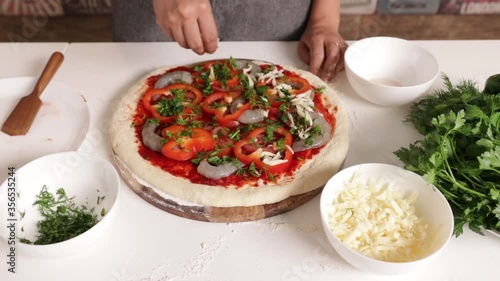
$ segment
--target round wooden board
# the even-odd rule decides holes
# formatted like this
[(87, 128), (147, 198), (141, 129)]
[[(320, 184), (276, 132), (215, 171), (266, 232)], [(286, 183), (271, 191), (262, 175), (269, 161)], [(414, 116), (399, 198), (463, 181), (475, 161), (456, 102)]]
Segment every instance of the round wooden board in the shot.
[(116, 154), (113, 154), (114, 161), (120, 173), (129, 187), (143, 199), (154, 206), (172, 214), (182, 217), (195, 220), (210, 222), (240, 222), (257, 220), (274, 216), (294, 209), (304, 204), (313, 198), (321, 192), (323, 187), (321, 187), (303, 194), (296, 195), (275, 203), (255, 206), (243, 207), (224, 207), (202, 206), (192, 206), (180, 204), (171, 199), (166, 198), (157, 193), (153, 188), (145, 186), (136, 180), (132, 174), (123, 164)]

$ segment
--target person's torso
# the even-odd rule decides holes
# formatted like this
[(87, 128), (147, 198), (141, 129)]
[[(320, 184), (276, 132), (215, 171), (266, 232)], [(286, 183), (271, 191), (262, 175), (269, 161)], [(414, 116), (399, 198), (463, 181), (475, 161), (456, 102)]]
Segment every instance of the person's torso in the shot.
[[(305, 28), (312, 0), (211, 0), (212, 8), (217, 27), (220, 40), (227, 41), (281, 41), (298, 40)], [(118, 41), (169, 41), (157, 25), (151, 0), (114, 0), (113, 5), (113, 40)]]

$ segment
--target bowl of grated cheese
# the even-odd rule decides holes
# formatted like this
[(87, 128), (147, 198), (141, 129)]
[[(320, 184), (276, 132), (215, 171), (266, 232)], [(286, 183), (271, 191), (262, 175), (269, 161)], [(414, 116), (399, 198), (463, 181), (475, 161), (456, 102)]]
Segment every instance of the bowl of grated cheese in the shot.
[(368, 272), (385, 275), (392, 275), (408, 273), (422, 267), (440, 253), (450, 240), (453, 230), (454, 222), (451, 207), (439, 190), (429, 184), (419, 175), (396, 166), (385, 164), (372, 163), (353, 166), (339, 172), (327, 182), (321, 196), (320, 209), (323, 227), (330, 243), (340, 256), (358, 269)]

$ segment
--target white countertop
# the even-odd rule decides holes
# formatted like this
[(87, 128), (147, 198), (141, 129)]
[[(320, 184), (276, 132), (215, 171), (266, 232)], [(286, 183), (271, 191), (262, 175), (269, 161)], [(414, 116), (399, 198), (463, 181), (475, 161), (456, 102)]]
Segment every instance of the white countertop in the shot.
[[(396, 277), (384, 277), (361, 272), (348, 264), (333, 251), (322, 230), (319, 214), (319, 196), (295, 210), (275, 217), (255, 222), (223, 224), (201, 222), (184, 219), (159, 210), (141, 199), (122, 182), (122, 189), (117, 217), (112, 226), (111, 239), (101, 242), (96, 249), (84, 249), (80, 255), (59, 259), (43, 259), (25, 256), (18, 252), (16, 274), (7, 273), (6, 257), (7, 247), (5, 241), (0, 241), (0, 280), (104, 280), (109, 281), (152, 280), (356, 280), (496, 280), (497, 269), (500, 258), (500, 239), (490, 234), (480, 236), (466, 229), (460, 238), (453, 238), (446, 249), (427, 267), (420, 271)], [(87, 101), (90, 112), (90, 130), (80, 149), (100, 156), (112, 162), (110, 146), (105, 129), (113, 100), (148, 72), (163, 66), (185, 64), (207, 59), (228, 57), (255, 58), (305, 68), (295, 53), (296, 43), (272, 42), (258, 42), (248, 43), (222, 42), (218, 51), (213, 55), (201, 57), (172, 43), (58, 43), (0, 44), (0, 78), (19, 76), (37, 76), (53, 50), (63, 50), (66, 58), (54, 79), (61, 81), (80, 91)], [(416, 140), (419, 136), (411, 126), (401, 122), (409, 107), (384, 108), (369, 104), (354, 94), (343, 73), (331, 84), (343, 93), (342, 97), (348, 108), (351, 124), (351, 143), (345, 166), (370, 162), (379, 162), (402, 165), (391, 152)], [(500, 72), (500, 41), (415, 41), (435, 55), (443, 72), (455, 82), (463, 78), (476, 80), (481, 89), (488, 76)], [(441, 81), (437, 81), (433, 88), (442, 87)]]

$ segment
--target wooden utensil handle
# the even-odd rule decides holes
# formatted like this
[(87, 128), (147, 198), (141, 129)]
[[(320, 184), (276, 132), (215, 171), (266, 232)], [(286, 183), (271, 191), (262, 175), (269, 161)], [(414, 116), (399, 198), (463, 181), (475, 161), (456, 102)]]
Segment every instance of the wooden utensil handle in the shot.
[(44, 90), (64, 60), (64, 57), (62, 53), (58, 52), (54, 52), (51, 56), (45, 67), (36, 84), (33, 91), (33, 94), (39, 96)]

